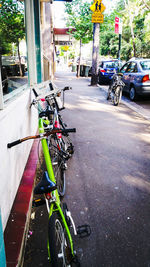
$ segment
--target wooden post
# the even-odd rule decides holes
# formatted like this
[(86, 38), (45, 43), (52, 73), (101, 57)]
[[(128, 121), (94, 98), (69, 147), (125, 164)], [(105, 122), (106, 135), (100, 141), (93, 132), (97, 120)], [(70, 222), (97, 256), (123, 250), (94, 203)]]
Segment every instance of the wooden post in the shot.
[(93, 44), (92, 61), (92, 70), (91, 85), (96, 85), (98, 81), (98, 72), (99, 56), (99, 40), (100, 28), (100, 24), (98, 23), (94, 23), (93, 26)]

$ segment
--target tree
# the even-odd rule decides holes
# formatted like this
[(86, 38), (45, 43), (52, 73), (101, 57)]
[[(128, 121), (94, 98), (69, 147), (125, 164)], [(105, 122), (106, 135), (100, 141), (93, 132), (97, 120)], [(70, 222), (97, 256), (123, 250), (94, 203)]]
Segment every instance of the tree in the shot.
[(69, 32), (75, 39), (80, 41), (80, 42), (79, 63), (77, 77), (81, 76), (80, 75), (80, 71), (81, 53), (81, 45), (87, 43), (92, 40), (92, 28), (93, 26), (91, 22), (91, 15), (90, 8), (89, 10), (90, 5), (88, 2), (84, 2), (84, 3), (80, 0), (73, 0), (71, 4), (70, 3), (66, 3), (65, 6), (65, 11), (67, 14), (67, 26), (73, 28), (73, 30), (71, 29), (70, 28)]
[(14, 43), (17, 45), (20, 71), (22, 77), (21, 60), (19, 46), (19, 41), (23, 39), (25, 37), (25, 33), (24, 20), (23, 8), (22, 4), (18, 1), (8, 0), (0, 0), (0, 5), (1, 9), (0, 14), (0, 37), (1, 51), (6, 50), (6, 43), (11, 44), (9, 43)]
[[(103, 36), (100, 41), (100, 51), (101, 55), (107, 55), (115, 57), (117, 56), (118, 39), (118, 35), (114, 34), (114, 22), (116, 16), (122, 18), (123, 24), (122, 40), (121, 59), (123, 60), (127, 60), (133, 56), (146, 57), (150, 56), (150, 26), (149, 28), (150, 22), (150, 17), (149, 12), (150, 4), (150, 0), (120, 0), (116, 6), (110, 14), (105, 14), (104, 22), (101, 26), (101, 36)], [(131, 19), (130, 17), (131, 14)]]

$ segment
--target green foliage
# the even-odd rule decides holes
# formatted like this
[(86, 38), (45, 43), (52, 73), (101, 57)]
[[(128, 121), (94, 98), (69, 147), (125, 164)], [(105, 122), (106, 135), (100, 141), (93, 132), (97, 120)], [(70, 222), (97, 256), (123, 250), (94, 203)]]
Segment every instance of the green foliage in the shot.
[(93, 26), (91, 20), (91, 12), (89, 8), (91, 4), (87, 2), (83, 2), (80, 0), (73, 0), (72, 3), (66, 3), (65, 6), (65, 11), (67, 14), (67, 26), (72, 28), (76, 30), (72, 31), (70, 28), (70, 31), (71, 35), (77, 40), (81, 40), (83, 44), (84, 43), (88, 43), (91, 39), (92, 41), (93, 31)]
[[(100, 37), (100, 54), (105, 56), (109, 55), (113, 57), (117, 57), (118, 50), (119, 36), (114, 33), (115, 18), (116, 16), (122, 18), (123, 24), (122, 40), (121, 49), (121, 60), (127, 60), (133, 56), (133, 40), (135, 44), (136, 56), (141, 57), (149, 57), (150, 55), (150, 15), (150, 0), (120, 0), (117, 5), (112, 12), (108, 15), (104, 14), (104, 22), (101, 26)], [(131, 32), (131, 22), (132, 20), (133, 34), (132, 36)], [(134, 41), (133, 37), (134, 35)]]
[(0, 0), (0, 8), (1, 6), (0, 13), (0, 40), (1, 50), (6, 52), (7, 50), (6, 43), (10, 48), (10, 44), (13, 43), (17, 44), (18, 46), (19, 40), (20, 40), (24, 38), (25, 34), (24, 19), (23, 8), (22, 4), (18, 1), (8, 0)]

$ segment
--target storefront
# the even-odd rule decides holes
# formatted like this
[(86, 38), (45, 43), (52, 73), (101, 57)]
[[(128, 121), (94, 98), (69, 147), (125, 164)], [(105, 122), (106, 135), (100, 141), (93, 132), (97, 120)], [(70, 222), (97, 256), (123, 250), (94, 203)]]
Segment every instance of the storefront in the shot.
[[(0, 232), (0, 246), (3, 250), (0, 250), (0, 258), (5, 255), (3, 245), (3, 237), (2, 232), (5, 231), (11, 211), (24, 171), (30, 152), (32, 146), (32, 142), (28, 142), (12, 149), (7, 149), (7, 143), (20, 138), (24, 136), (33, 135), (37, 132), (37, 120), (38, 118), (36, 109), (29, 107), (33, 98), (32, 92), (32, 88), (39, 84), (46, 84), (51, 79), (53, 79), (54, 71), (54, 55), (53, 42), (52, 5), (50, 1), (28, 0), (24, 0), (25, 16), (26, 39), (27, 49), (27, 53), (28, 83), (14, 90), (5, 96), (4, 96), (2, 88), (2, 81), (0, 77), (0, 122), (1, 130), (0, 134), (1, 146), (0, 160), (1, 164), (0, 173), (0, 222), (1, 220), (0, 228), (4, 230)], [(5, 266), (3, 262), (3, 266)]]

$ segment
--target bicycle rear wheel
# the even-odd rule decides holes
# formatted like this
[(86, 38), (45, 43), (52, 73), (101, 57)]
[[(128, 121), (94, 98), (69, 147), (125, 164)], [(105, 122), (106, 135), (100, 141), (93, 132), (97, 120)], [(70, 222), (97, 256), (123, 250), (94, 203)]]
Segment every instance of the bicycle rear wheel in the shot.
[(114, 104), (114, 106), (118, 106), (119, 105), (120, 97), (121, 90), (119, 86), (118, 85), (116, 89), (115, 89), (113, 102)]
[[(61, 141), (62, 139), (62, 143), (61, 148), (63, 152), (64, 150), (64, 154), (67, 160), (68, 159), (72, 156), (72, 155), (74, 152), (74, 147), (72, 143), (71, 139), (68, 133), (66, 133), (66, 134), (62, 136)], [(66, 126), (68, 126), (64, 123), (63, 123), (61, 115), (59, 113), (59, 122), (62, 128), (65, 129), (66, 129)]]
[(49, 141), (49, 149), (52, 162), (53, 168), (54, 173), (57, 184), (58, 192), (61, 197), (63, 197), (65, 193), (66, 188), (65, 173), (65, 164), (63, 156), (62, 157), (61, 152), (57, 143), (55, 139), (55, 135), (54, 137), (51, 137)]
[(63, 225), (62, 220), (59, 214), (55, 212), (54, 212), (50, 218), (49, 220), (48, 227), (48, 241), (49, 245), (48, 247), (49, 249), (52, 266), (53, 267), (69, 267), (73, 266), (71, 264), (72, 257), (71, 253), (70, 244), (68, 240), (68, 235), (67, 237), (66, 231)]
[(69, 136), (63, 136), (62, 139), (62, 143), (61, 147), (62, 151), (64, 154), (65, 159), (67, 160), (73, 155), (74, 151), (74, 147)]

